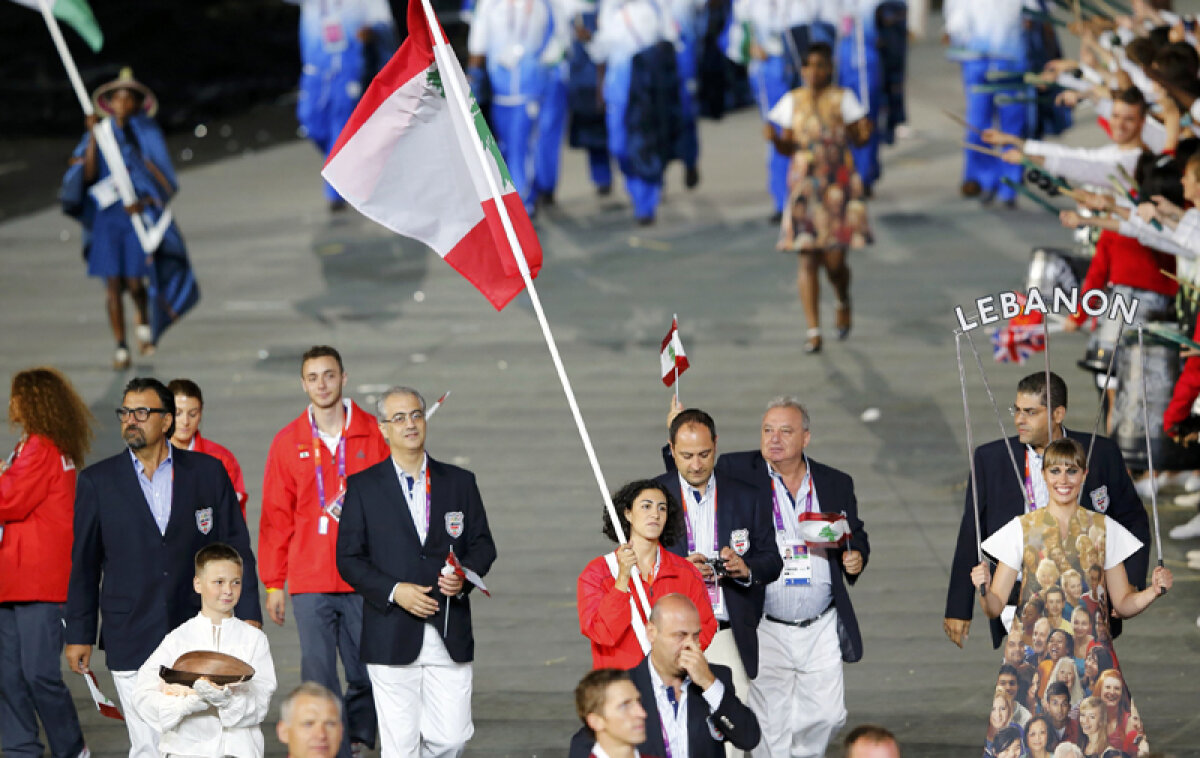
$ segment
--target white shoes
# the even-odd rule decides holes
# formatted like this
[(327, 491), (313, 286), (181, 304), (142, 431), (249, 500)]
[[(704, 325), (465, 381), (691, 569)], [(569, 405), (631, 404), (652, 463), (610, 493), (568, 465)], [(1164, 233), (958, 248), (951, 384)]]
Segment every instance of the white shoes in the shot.
[(1145, 501), (1150, 501), (1157, 488), (1154, 487), (1154, 483), (1149, 476), (1135, 481), (1135, 489), (1140, 498)]
[[(1200, 512), (1188, 521), (1172, 528), (1169, 532), (1170, 538), (1178, 540), (1200, 538)], [(1191, 559), (1189, 554), (1189, 560)]]
[(1200, 493), (1200, 473), (1192, 471), (1184, 482), (1183, 486), (1186, 493)]

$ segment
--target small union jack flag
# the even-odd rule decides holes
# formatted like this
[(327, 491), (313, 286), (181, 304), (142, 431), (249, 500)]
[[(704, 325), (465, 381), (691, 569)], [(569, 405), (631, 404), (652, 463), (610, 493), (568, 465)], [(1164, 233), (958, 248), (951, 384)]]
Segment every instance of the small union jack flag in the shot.
[(1018, 325), (1008, 324), (992, 333), (991, 338), (995, 360), (1000, 363), (1011, 362), (1023, 364), (1036, 353), (1045, 351), (1045, 336), (1041, 325)]

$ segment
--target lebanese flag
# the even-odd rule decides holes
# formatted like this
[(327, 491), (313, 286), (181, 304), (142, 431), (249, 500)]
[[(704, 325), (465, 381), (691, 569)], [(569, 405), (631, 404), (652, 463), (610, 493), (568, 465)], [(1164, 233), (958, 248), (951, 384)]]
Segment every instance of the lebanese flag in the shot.
[(98, 710), (103, 716), (116, 720), (124, 721), (123, 715), (116, 706), (100, 689), (94, 673), (89, 669), (85, 669), (85, 680), (91, 696)]
[(850, 540), (850, 529), (847, 518), (843, 516), (818, 512), (804, 512), (798, 518), (800, 525), (800, 532), (807, 546), (812, 547), (835, 548), (843, 546)]
[(673, 385), (678, 375), (682, 374), (690, 365), (685, 353), (678, 331), (677, 319), (673, 318), (670, 330), (662, 342), (660, 358), (660, 364), (663, 382), (668, 388)]
[[(525, 287), (486, 179), (489, 173), (498, 187), (532, 276), (536, 276), (543, 262), (540, 244), (491, 133), (439, 24), (437, 46), (420, 0), (408, 2), (408, 38), (367, 89), (331, 151), (321, 175), (359, 212), (393, 231), (424, 243), (472, 283), (499, 311)], [(454, 102), (449, 80), (454, 79), (469, 102), (471, 121)], [(482, 161), (475, 140), (483, 142)]]
[(444, 574), (448, 568), (452, 573), (464, 578), (480, 589), (486, 596), (491, 597), (490, 593), (484, 584), (482, 578), (474, 571), (464, 566), (459, 560), (451, 547), (443, 571)]

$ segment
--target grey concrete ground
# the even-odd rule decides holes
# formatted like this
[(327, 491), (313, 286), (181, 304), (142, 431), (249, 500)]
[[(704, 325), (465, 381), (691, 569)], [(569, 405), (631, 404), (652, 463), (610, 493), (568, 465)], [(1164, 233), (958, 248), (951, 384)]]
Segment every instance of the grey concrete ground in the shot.
[[(916, 137), (884, 152), (887, 174), (872, 205), (877, 244), (854, 256), (855, 333), (813, 357), (801, 353), (804, 326), (794, 287), (795, 258), (773, 251), (758, 123), (750, 112), (702, 125), (704, 184), (687, 194), (675, 167), (657, 227), (635, 231), (624, 199), (597, 199), (587, 184), (581, 154), (566, 153), (558, 205), (539, 220), (547, 261), (538, 285), (610, 486), (658, 471), (668, 393), (658, 381), (658, 343), (676, 311), (693, 368), (682, 378), (682, 399), (715, 414), (724, 451), (755, 447), (760, 408), (774, 394), (799, 393), (814, 417), (812, 456), (852, 473), (873, 546), (870, 565), (852, 593), (865, 639), (865, 658), (847, 669), (848, 724), (877, 721), (897, 731), (909, 756), (978, 756), (998, 660), (979, 625), (963, 652), (941, 634), (944, 589), (963, 497), (965, 442), (952, 335), (954, 306), (1022, 283), (1031, 246), (1066, 241), (1066, 233), (1041, 209), (991, 210), (957, 198), (960, 134), (938, 111), (962, 106), (957, 71), (934, 46), (921, 46), (913, 52), (909, 108)], [(347, 358), (351, 393), (360, 403), (392, 382), (412, 384), (432, 395), (455, 392), (431, 425), (430, 452), (476, 470), (501, 554), (488, 582), (495, 597), (477, 599), (473, 756), (562, 756), (576, 722), (569, 693), (591, 660), (575, 615), (575, 580), (586, 561), (609, 547), (599, 532), (602, 505), (526, 296), (499, 315), (463, 280), (427, 251), (352, 215), (331, 221), (322, 207), (317, 177), (320, 161), (308, 145), (294, 144), (186, 172), (176, 209), (205, 295), (199, 307), (166, 336), (157, 355), (123, 374), (113, 374), (100, 286), (82, 275), (77, 227), (53, 208), (0, 225), (0, 353), (8, 370), (47, 362), (67, 371), (100, 419), (92, 461), (120, 449), (112, 411), (129, 376), (193, 377), (209, 398), (204, 432), (234, 450), (247, 473), (252, 531), (256, 532), (262, 468), (272, 435), (303, 408), (296, 358), (312, 343), (335, 343)], [(1177, 756), (1200, 756), (1194, 668), (1199, 648), (1197, 575), (1182, 564), (1187, 544), (1168, 541), (1163, 551), (1177, 574), (1176, 590), (1128, 627), (1117, 647), (1155, 748)], [(1096, 406), (1085, 375), (1073, 365), (1084, 349), (1081, 335), (1055, 339), (1053, 364), (1070, 382), (1074, 400), (1068, 425), (1089, 429)], [(114, 757), (123, 751), (123, 727), (96, 715), (78, 678), (68, 675), (94, 753)], [(294, 624), (268, 628), (283, 691), (299, 683), (299, 652)], [(977, 378), (972, 376), (974, 439), (993, 439), (997, 428)], [(989, 376), (1005, 407), (1018, 377), (1041, 366), (998, 366), (988, 361)], [(1163, 531), (1191, 514), (1169, 505), (1162, 509)], [(1099, 144), (1096, 128), (1076, 129), (1071, 139)], [(871, 406), (882, 412), (874, 424), (859, 418)], [(828, 290), (823, 318), (832, 321)]]

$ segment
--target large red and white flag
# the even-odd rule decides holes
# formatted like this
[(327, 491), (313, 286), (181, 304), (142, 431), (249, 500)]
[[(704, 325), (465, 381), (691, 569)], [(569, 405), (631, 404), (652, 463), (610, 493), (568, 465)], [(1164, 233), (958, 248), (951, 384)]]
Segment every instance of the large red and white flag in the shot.
[(679, 336), (677, 318), (673, 318), (671, 328), (662, 342), (660, 357), (660, 365), (663, 383), (668, 387), (672, 386), (676, 380), (690, 365)]
[[(359, 212), (395, 232), (425, 243), (476, 287), (499, 311), (523, 289), (524, 283), (509, 244), (487, 179), (488, 172), (499, 190), (533, 277), (541, 269), (542, 255), (539, 241), (497, 146), (441, 28), (437, 45), (420, 0), (410, 0), (408, 7), (409, 37), (369, 86), (332, 149), (321, 175)], [(451, 78), (469, 101), (470, 117), (452, 99)], [(482, 162), (474, 142), (477, 134), (485, 149)]]
[(98, 710), (103, 716), (116, 720), (124, 721), (123, 715), (116, 706), (100, 689), (94, 673), (89, 669), (85, 669), (85, 680), (91, 696)]

